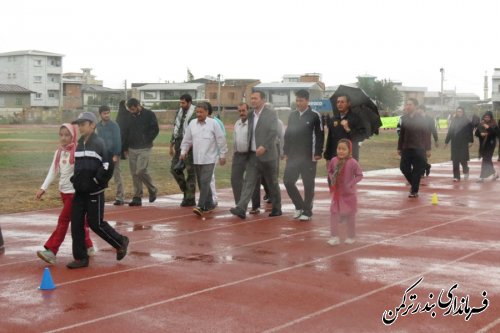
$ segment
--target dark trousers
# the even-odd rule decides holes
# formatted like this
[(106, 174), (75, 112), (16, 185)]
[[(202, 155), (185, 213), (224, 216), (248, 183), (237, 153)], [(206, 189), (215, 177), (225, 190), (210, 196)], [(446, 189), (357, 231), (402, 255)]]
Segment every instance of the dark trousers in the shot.
[(245, 179), (240, 199), (237, 205), (240, 208), (246, 211), (249, 203), (253, 195), (258, 182), (260, 182), (260, 178), (264, 177), (270, 188), (270, 194), (272, 202), (272, 210), (281, 211), (281, 195), (276, 172), (277, 165), (275, 160), (269, 161), (262, 161), (258, 159), (255, 153), (250, 153), (249, 156), (245, 173)]
[(234, 153), (232, 162), (231, 171), (231, 185), (235, 202), (236, 205), (240, 199), (244, 181), (244, 176), (246, 167), (248, 160), (248, 153)]
[(465, 159), (461, 160), (454, 160), (452, 161), (453, 169), (453, 178), (456, 179), (460, 180), (460, 164), (461, 166), (462, 164), (463, 174), (467, 174), (469, 173), (469, 169), (467, 160)]
[[(266, 177), (261, 177), (260, 182), (257, 183), (254, 192), (252, 196), (252, 208), (258, 208), (260, 207), (261, 197), (261, 184), (264, 189), (265, 195), (268, 198), (265, 200), (273, 200), (270, 196), (270, 188), (268, 183), (265, 178)], [(276, 176), (279, 183), (279, 173), (280, 161), (280, 157), (279, 155), (276, 161)], [(277, 146), (277, 151), (281, 151), (278, 143)]]
[(210, 185), (215, 166), (215, 164), (205, 164), (203, 165), (199, 164), (195, 164), (194, 167), (199, 190), (198, 207), (204, 210), (210, 209), (214, 207), (214, 204)]
[(170, 171), (184, 195), (184, 199), (195, 199), (196, 181), (195, 171), (193, 162), (193, 158), (192, 149), (188, 152), (187, 157), (184, 161), (186, 166), (185, 171), (187, 174), (187, 178), (184, 172), (179, 175), (173, 170), (174, 166), (178, 163), (180, 155), (180, 142), (175, 144), (175, 153), (172, 159)]
[(481, 167), (480, 178), (486, 178), (496, 173), (492, 160), (494, 152), (494, 146), (493, 149), (484, 149), (481, 153), (482, 160)]
[(420, 181), (422, 175), (425, 169), (426, 163), (425, 155), (426, 156), (425, 150), (417, 149), (403, 149), (401, 153), (400, 168), (401, 171), (411, 186), (411, 193), (418, 193), (419, 189)]
[[(289, 196), (295, 206), (295, 210), (303, 210), (304, 215), (311, 217), (312, 215), (312, 209), (314, 196), (317, 162), (306, 159), (291, 159), (289, 158), (286, 164), (283, 181)], [(303, 199), (296, 185), (299, 175), (302, 179), (304, 190), (304, 197)]]
[(116, 249), (120, 248), (123, 242), (123, 236), (116, 232), (107, 222), (103, 220), (104, 210), (104, 192), (95, 195), (91, 195), (87, 193), (80, 193), (76, 192), (73, 201), (71, 217), (71, 225), (73, 256), (75, 260), (80, 260), (88, 258), (85, 242), (85, 237), (84, 226), (85, 216), (87, 216), (88, 225), (94, 232), (109, 244)]

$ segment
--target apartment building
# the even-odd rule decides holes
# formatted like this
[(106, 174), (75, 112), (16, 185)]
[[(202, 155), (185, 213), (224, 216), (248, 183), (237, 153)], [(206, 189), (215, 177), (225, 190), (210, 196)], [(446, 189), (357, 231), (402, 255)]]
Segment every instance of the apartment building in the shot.
[(34, 50), (19, 51), (0, 53), (0, 83), (3, 84), (17, 85), (34, 92), (30, 98), (30, 103), (32, 107), (59, 107), (61, 98), (62, 66), (62, 59), (64, 55), (60, 54)]

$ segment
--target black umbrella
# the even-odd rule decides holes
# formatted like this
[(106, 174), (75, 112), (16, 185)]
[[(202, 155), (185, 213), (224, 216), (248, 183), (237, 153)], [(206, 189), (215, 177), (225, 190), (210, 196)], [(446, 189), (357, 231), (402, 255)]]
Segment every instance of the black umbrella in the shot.
[(366, 94), (361, 88), (340, 85), (335, 92), (330, 98), (334, 114), (338, 116), (338, 110), (336, 106), (337, 97), (343, 95), (349, 95), (351, 102), (351, 111), (359, 115), (363, 122), (366, 128), (367, 138), (373, 135), (379, 133), (379, 129), (382, 125), (377, 106)]

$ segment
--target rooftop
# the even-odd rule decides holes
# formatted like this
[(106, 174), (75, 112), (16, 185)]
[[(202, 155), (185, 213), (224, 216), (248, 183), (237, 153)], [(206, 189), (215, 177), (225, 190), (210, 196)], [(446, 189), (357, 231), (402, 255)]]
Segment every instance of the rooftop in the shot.
[(25, 94), (29, 93), (33, 93), (34, 92), (18, 85), (10, 84), (0, 84), (0, 92), (7, 93), (25, 93)]
[(22, 50), (18, 51), (14, 51), (10, 52), (0, 53), (0, 56), (8, 56), (27, 55), (35, 55), (42, 56), (57, 57), (61, 57), (65, 56), (63, 54), (53, 53), (43, 51), (35, 50)]

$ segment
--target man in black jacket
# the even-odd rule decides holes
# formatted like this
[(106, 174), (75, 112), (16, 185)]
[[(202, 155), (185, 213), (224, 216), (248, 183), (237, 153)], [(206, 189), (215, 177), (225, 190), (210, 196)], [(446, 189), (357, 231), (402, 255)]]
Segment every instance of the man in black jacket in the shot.
[(75, 260), (66, 265), (71, 269), (87, 267), (89, 262), (85, 241), (84, 222), (87, 218), (88, 225), (93, 231), (117, 250), (117, 260), (123, 259), (127, 252), (129, 239), (116, 232), (103, 218), (104, 210), (104, 192), (113, 173), (113, 164), (103, 140), (94, 133), (97, 121), (96, 116), (90, 112), (83, 112), (72, 124), (78, 124), (79, 130), (82, 136), (79, 140), (75, 153), (74, 175), (70, 179), (75, 190), (72, 206), (71, 221), (71, 231), (73, 243), (73, 256)]
[(129, 166), (133, 181), (134, 194), (129, 206), (142, 206), (143, 184), (148, 188), (150, 204), (156, 200), (157, 189), (153, 183), (152, 179), (148, 172), (148, 168), (153, 142), (159, 132), (159, 128), (156, 116), (152, 111), (142, 107), (137, 99), (132, 98), (127, 101), (127, 107), (131, 115), (127, 123), (128, 125), (124, 131), (123, 148), (125, 154), (129, 160)]
[(325, 151), (324, 154), (324, 158), (328, 161), (336, 156), (336, 152), (338, 141), (341, 139), (349, 139), (352, 143), (352, 153), (354, 158), (359, 161), (359, 144), (366, 136), (366, 129), (360, 117), (350, 110), (351, 105), (351, 101), (349, 96), (346, 94), (338, 96), (336, 104), (339, 114), (337, 115), (334, 114), (333, 118), (327, 120), (328, 133)]
[[(300, 90), (295, 93), (297, 110), (291, 113), (288, 120), (288, 125), (284, 137), (284, 155), (287, 162), (284, 173), (284, 184), (289, 195), (295, 207), (295, 212), (292, 218), (307, 221), (311, 219), (315, 185), (315, 180), (317, 164), (317, 160), (321, 160), (324, 140), (324, 135), (320, 115), (309, 107), (309, 92), (305, 90)], [(303, 199), (296, 185), (299, 176), (301, 176), (304, 188), (304, 197)]]

